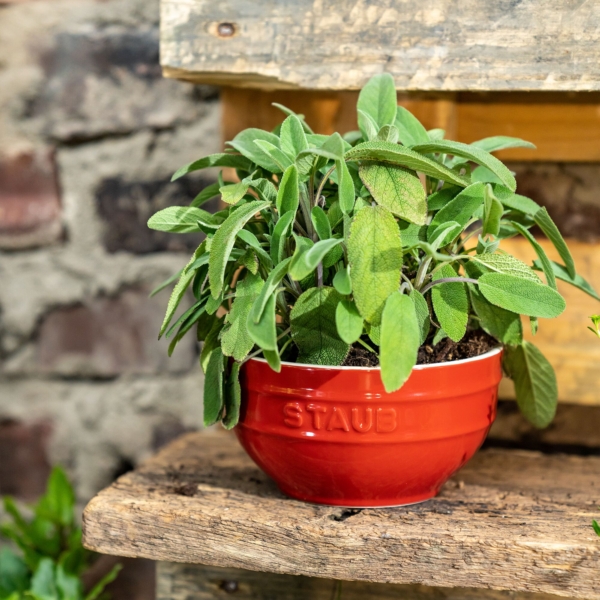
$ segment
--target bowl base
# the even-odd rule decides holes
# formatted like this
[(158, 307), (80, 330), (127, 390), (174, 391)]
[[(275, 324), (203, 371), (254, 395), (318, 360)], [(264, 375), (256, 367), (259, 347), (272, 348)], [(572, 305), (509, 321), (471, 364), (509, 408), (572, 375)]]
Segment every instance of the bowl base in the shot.
[(362, 509), (385, 508), (390, 508), (406, 506), (422, 503), (434, 498), (438, 494), (438, 490), (428, 492), (421, 494), (397, 498), (392, 498), (374, 499), (370, 498), (364, 499), (341, 499), (321, 497), (306, 496), (280, 486), (278, 486), (281, 492), (292, 499), (298, 500), (312, 504), (342, 508), (358, 508)]

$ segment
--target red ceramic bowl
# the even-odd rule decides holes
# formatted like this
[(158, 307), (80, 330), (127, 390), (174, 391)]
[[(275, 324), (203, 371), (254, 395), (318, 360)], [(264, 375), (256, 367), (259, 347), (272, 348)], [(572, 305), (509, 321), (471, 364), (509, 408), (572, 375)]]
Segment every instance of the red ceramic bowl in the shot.
[(276, 481), (282, 492), (294, 498), (315, 503), (353, 507), (372, 507), (410, 504), (434, 497), (446, 480), (470, 459), (483, 442), (495, 417), (498, 385), (500, 381), (502, 349), (498, 348), (478, 357), (453, 362), (416, 366), (402, 389), (390, 394), (385, 393), (378, 368), (348, 367), (328, 367), (283, 363), (280, 373), (273, 372), (264, 360), (254, 359), (247, 362), (242, 370), (242, 412), (240, 422), (235, 430), (242, 445), (257, 465)]

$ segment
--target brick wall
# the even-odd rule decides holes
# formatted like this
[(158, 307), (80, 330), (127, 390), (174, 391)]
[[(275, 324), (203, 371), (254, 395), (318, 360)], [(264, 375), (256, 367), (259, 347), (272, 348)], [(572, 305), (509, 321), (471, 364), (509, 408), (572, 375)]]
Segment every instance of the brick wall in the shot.
[[(162, 79), (158, 61), (158, 0), (41, 0), (0, 4), (0, 306), (0, 494), (8, 493), (32, 501), (43, 489), (51, 462), (62, 462), (73, 477), (81, 505), (104, 486), (180, 433), (201, 426), (202, 378), (197, 359), (198, 350), (192, 338), (178, 346), (171, 360), (157, 335), (169, 291), (150, 299), (147, 292), (187, 262), (188, 254), (198, 243), (197, 236), (169, 236), (146, 229), (148, 216), (165, 205), (188, 203), (214, 173), (170, 185), (170, 175), (182, 164), (220, 147), (218, 90)], [(129, 563), (114, 599), (145, 600), (152, 598), (152, 571), (146, 563)]]

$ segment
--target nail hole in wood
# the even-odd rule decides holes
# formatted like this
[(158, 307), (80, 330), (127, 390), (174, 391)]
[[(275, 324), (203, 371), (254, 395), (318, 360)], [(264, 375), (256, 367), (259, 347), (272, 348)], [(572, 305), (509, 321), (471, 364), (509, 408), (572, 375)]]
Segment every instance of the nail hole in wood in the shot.
[(217, 25), (217, 32), (218, 36), (223, 38), (230, 37), (234, 36), (237, 30), (235, 23), (226, 22), (222, 22)]

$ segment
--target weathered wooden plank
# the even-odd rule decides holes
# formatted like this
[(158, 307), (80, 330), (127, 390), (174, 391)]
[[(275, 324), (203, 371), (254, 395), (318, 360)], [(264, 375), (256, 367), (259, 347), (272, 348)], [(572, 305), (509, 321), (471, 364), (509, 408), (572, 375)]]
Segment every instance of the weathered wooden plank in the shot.
[(489, 450), (481, 451), (442, 491), (439, 497), (426, 503), (400, 508), (359, 511), (311, 505), (282, 497), (271, 480), (261, 473), (239, 447), (231, 434), (209, 435), (199, 433), (183, 436), (140, 469), (124, 476), (90, 502), (84, 513), (85, 546), (100, 552), (161, 560), (337, 579), (450, 587), (464, 587), (544, 593), (600, 600), (600, 582), (597, 578), (600, 544), (590, 526), (600, 500), (600, 458)]
[(166, 75), (201, 82), (253, 87), (325, 89), (333, 90), (360, 89), (372, 74), (385, 71), (393, 74), (398, 90), (600, 90), (600, 74), (597, 68), (600, 57), (600, 4), (596, 2), (565, 2), (561, 0), (523, 0), (519, 2), (493, 2), (478, 0), (423, 2), (419, 0), (386, 0), (375, 3), (353, 0), (243, 0), (216, 2), (205, 0), (161, 0), (161, 61)]
[(227, 569), (207, 566), (160, 562), (157, 567), (157, 600), (211, 600), (227, 597), (230, 593), (238, 600), (334, 600), (338, 597), (345, 600), (509, 600), (558, 600), (556, 595), (530, 593), (509, 593), (501, 591), (466, 588), (436, 588), (420, 585), (379, 584), (366, 582), (348, 581), (343, 582), (332, 580), (299, 576), (283, 575), (237, 569)]
[[(496, 135), (506, 135), (520, 137), (535, 143), (538, 149), (511, 149), (497, 154), (503, 160), (536, 161), (600, 162), (600, 94), (550, 94), (546, 93), (514, 94), (491, 93), (487, 94), (400, 94), (398, 102), (413, 112), (428, 129), (440, 127), (447, 130), (447, 138), (469, 143), (481, 138)], [(319, 133), (347, 132), (356, 128), (356, 108), (357, 92), (337, 92), (298, 90), (264, 90), (224, 87), (221, 94), (223, 110), (222, 124), (224, 140), (230, 140), (240, 131), (248, 127), (257, 127), (271, 130), (282, 120), (283, 114), (271, 104), (277, 102), (305, 115), (309, 124)]]

